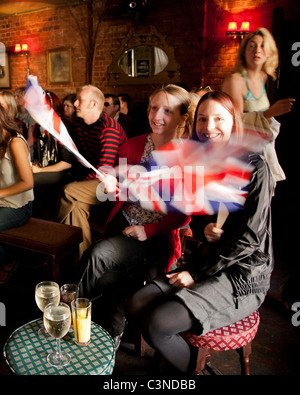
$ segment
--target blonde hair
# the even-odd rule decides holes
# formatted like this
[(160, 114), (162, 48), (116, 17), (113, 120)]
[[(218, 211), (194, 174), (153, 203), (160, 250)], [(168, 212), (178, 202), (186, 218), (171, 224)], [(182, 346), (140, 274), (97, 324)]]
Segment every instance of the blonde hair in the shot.
[(180, 114), (183, 115), (187, 114), (189, 115), (183, 126), (178, 128), (178, 133), (176, 137), (179, 138), (185, 135), (189, 135), (192, 128), (193, 120), (191, 106), (191, 100), (189, 92), (183, 88), (179, 86), (172, 84), (168, 84), (161, 87), (157, 89), (150, 95), (149, 99), (148, 110), (147, 109), (148, 117), (150, 110), (153, 97), (160, 92), (165, 92), (163, 93), (169, 94), (177, 98), (180, 102)]
[(247, 67), (246, 63), (245, 54), (246, 48), (248, 43), (254, 36), (259, 35), (263, 38), (264, 42), (264, 49), (267, 59), (264, 64), (262, 70), (267, 74), (273, 78), (275, 81), (277, 77), (276, 72), (279, 62), (279, 58), (277, 46), (275, 41), (271, 33), (266, 28), (260, 27), (253, 32), (247, 35), (242, 41), (238, 50), (237, 58), (236, 71), (242, 73)]
[(18, 111), (16, 102), (12, 93), (8, 91), (1, 91), (0, 94), (3, 98), (7, 106), (7, 111), (9, 116), (13, 119), (15, 118)]

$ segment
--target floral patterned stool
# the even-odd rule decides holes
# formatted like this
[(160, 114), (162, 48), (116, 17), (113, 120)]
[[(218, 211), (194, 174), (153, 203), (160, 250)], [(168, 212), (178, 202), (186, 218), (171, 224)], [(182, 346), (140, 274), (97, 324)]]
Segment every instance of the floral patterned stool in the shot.
[[(241, 373), (244, 375), (249, 375), (249, 357), (251, 353), (251, 343), (257, 332), (260, 320), (258, 310), (247, 317), (239, 321), (228, 326), (225, 326), (202, 335), (198, 336), (190, 332), (186, 332), (182, 333), (182, 337), (191, 345), (199, 348), (198, 352), (196, 368), (194, 373), (198, 375), (205, 369), (206, 363), (209, 367), (210, 355), (213, 353), (236, 349), (240, 356), (241, 368)], [(215, 373), (212, 369), (208, 369), (213, 373)]]

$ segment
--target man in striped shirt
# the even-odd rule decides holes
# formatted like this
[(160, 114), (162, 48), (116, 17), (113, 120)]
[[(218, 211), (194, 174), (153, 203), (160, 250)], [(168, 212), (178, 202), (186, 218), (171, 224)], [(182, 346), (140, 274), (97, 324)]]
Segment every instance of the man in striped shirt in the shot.
[[(77, 118), (73, 122), (73, 130), (72, 137), (80, 153), (96, 168), (105, 172), (110, 168), (117, 164), (117, 160), (119, 149), (122, 144), (127, 138), (124, 130), (120, 124), (102, 112), (104, 104), (104, 95), (97, 87), (90, 85), (86, 85), (79, 90), (75, 104)], [(74, 167), (74, 174), (76, 181), (65, 186), (60, 200), (57, 215), (57, 221), (63, 223), (78, 226), (82, 228), (83, 236), (83, 241), (80, 245), (80, 257), (91, 244), (91, 233), (88, 220), (90, 213), (90, 209), (92, 205), (103, 204), (96, 198), (96, 189), (99, 184), (99, 180), (93, 170), (85, 167), (78, 162)]]

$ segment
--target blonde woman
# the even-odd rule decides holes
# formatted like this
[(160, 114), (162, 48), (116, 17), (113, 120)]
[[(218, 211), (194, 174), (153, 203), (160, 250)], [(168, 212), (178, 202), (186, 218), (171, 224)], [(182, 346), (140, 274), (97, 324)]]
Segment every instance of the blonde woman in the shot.
[(269, 31), (265, 28), (260, 28), (248, 35), (242, 41), (238, 51), (237, 60), (237, 65), (235, 71), (225, 79), (222, 90), (231, 96), (238, 106), (246, 129), (251, 130), (259, 134), (269, 142), (264, 148), (264, 154), (270, 167), (273, 178), (276, 182), (285, 179), (285, 174), (278, 161), (275, 149), (275, 142), (280, 130), (280, 124), (274, 117), (286, 114), (291, 111), (295, 99), (291, 98), (280, 99), (270, 106), (265, 87), (268, 77), (276, 79), (276, 72), (278, 65), (278, 50), (274, 39)]
[[(148, 210), (137, 204), (119, 200), (114, 206), (108, 218), (105, 233), (106, 238), (93, 245), (90, 249), (86, 251), (81, 262), (82, 268), (86, 270), (86, 274), (82, 282), (81, 293), (87, 297), (92, 298), (102, 294), (100, 305), (94, 307), (94, 312), (99, 311), (99, 322), (115, 339), (116, 346), (118, 346), (125, 324), (123, 304), (127, 296), (134, 291), (134, 285), (131, 284), (130, 279), (143, 271), (146, 266), (150, 265), (151, 270), (160, 272), (167, 269), (181, 253), (181, 247), (179, 235), (179, 229), (189, 223), (189, 217), (183, 214), (175, 213), (164, 214), (159, 212)], [(157, 89), (150, 97), (148, 109), (148, 115), (151, 132), (128, 140), (121, 146), (119, 157), (126, 158), (129, 165), (141, 165), (147, 167), (152, 161), (152, 151), (157, 149), (181, 135), (183, 124), (189, 131), (188, 120), (190, 108), (190, 97), (188, 92), (182, 88), (171, 84)]]
[(230, 94), (238, 106), (241, 112), (263, 111), (265, 118), (269, 118), (282, 115), (291, 111), (294, 99), (289, 98), (278, 100), (271, 108), (266, 92), (265, 85), (269, 76), (276, 81), (276, 72), (278, 65), (278, 50), (274, 39), (269, 31), (265, 28), (259, 28), (249, 35), (242, 41), (238, 51), (236, 69), (230, 76), (225, 79), (222, 90)]

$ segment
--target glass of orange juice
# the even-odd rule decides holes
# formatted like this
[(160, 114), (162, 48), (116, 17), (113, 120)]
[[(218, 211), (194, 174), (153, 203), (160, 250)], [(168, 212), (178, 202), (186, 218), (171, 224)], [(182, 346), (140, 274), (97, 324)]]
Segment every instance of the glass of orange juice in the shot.
[(90, 300), (85, 298), (77, 298), (71, 302), (72, 314), (75, 342), (78, 345), (82, 346), (86, 346), (90, 343), (91, 331), (91, 306), (92, 304)]

